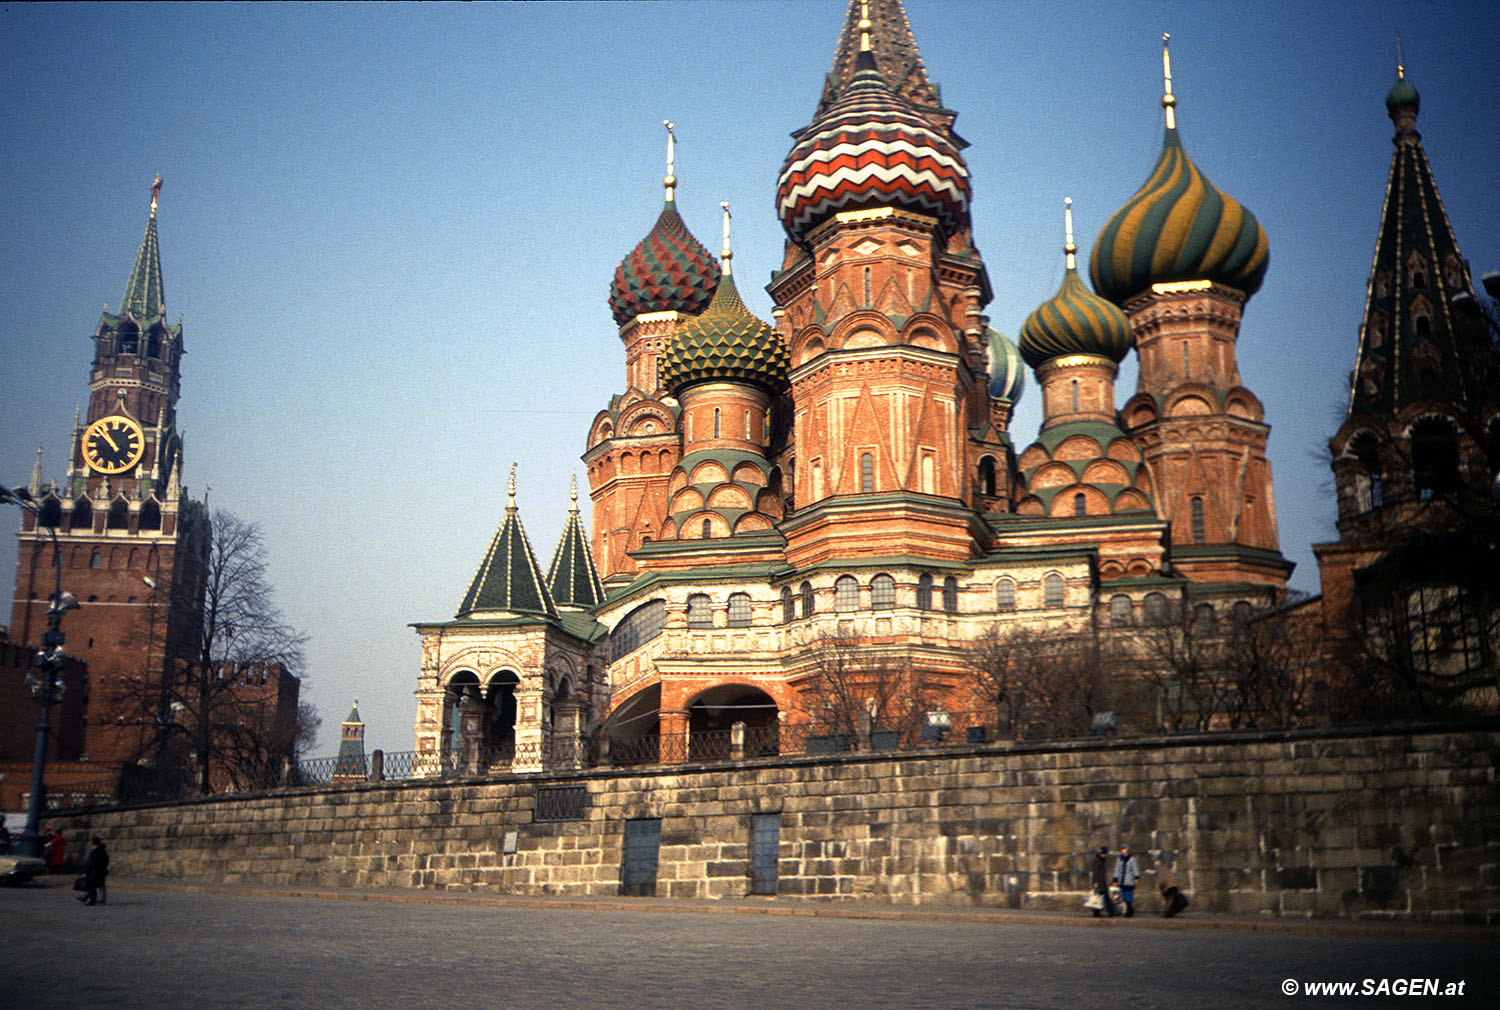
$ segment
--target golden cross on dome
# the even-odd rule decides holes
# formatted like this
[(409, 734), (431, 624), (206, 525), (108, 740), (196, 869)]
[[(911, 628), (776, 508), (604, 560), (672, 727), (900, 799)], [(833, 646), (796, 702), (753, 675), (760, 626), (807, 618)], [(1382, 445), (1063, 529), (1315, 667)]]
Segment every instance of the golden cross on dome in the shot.
[(722, 273), (726, 276), (731, 276), (731, 266), (732, 252), (730, 238), (730, 224), (731, 218), (730, 205), (727, 201), (720, 203), (723, 213), (723, 234)]
[(871, 51), (871, 42), (870, 35), (872, 27), (872, 23), (869, 17), (868, 4), (867, 0), (863, 0), (861, 4), (861, 18), (857, 26), (860, 33), (860, 52), (866, 52)]
[(512, 462), (510, 466), (507, 495), (508, 493), (508, 499), (507, 510), (516, 510), (516, 463)]
[(156, 173), (154, 181), (151, 190), (150, 215), (153, 219), (155, 216), (158, 202), (162, 186), (162, 180), (160, 174)]
[(1174, 111), (1176, 100), (1172, 92), (1172, 83), (1169, 50), (1170, 35), (1164, 32), (1162, 37), (1163, 53), (1163, 62), (1165, 85), (1165, 91), (1162, 103), (1165, 110), (1166, 125), (1167, 129), (1175, 129), (1175, 115)]
[(1396, 68), (1398, 81), (1404, 81), (1404, 61), (1401, 36), (1399, 30), (1396, 33)]
[(664, 180), (666, 199), (669, 202), (673, 201), (676, 182), (674, 170), (674, 146), (675, 136), (673, 123), (664, 119), (662, 122), (667, 131), (667, 168)]
[(1067, 270), (1072, 271), (1076, 269), (1076, 256), (1077, 248), (1074, 242), (1072, 210), (1072, 201), (1070, 197), (1065, 197), (1065, 244), (1064, 248)]

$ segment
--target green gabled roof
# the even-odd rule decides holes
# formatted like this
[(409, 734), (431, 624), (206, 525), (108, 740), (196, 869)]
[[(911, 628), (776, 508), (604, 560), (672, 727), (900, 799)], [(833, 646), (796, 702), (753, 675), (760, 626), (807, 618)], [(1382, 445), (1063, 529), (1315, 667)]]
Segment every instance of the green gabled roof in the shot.
[(152, 208), (145, 232), (127, 283), (120, 310), (121, 316), (129, 312), (138, 322), (160, 317), (164, 313), (165, 303), (155, 215), (156, 193), (159, 189), (159, 185), (153, 192)]
[(512, 470), (510, 498), (501, 527), (495, 536), (455, 616), (464, 618), (479, 612), (502, 612), (516, 614), (534, 614), (557, 618), (558, 611), (544, 581), (528, 538), (520, 521), (514, 497), (514, 474)]
[(554, 603), (560, 607), (590, 608), (603, 601), (605, 593), (588, 545), (588, 541), (577, 506), (576, 478), (571, 494), (573, 503), (561, 538), (550, 565), (547, 577), (547, 585)]

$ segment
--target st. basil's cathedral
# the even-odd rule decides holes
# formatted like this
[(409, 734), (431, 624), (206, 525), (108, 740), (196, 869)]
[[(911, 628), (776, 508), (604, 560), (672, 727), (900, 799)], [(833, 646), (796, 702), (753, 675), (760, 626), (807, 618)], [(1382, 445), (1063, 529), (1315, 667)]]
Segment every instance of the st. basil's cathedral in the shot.
[[(1235, 364), (1240, 318), (1267, 274), (1269, 237), (1250, 211), (1207, 179), (1179, 134), (1168, 48), (1163, 46), (1165, 132), (1160, 157), (1137, 192), (1111, 216), (1089, 251), (1086, 283), (1066, 209), (1063, 285), (1023, 322), (1013, 343), (984, 316), (993, 289), (970, 223), (971, 184), (955, 119), (928, 76), (900, 0), (851, 0), (814, 119), (796, 133), (773, 189), (786, 247), (769, 285), (774, 319), (756, 319), (737, 290), (727, 205), (717, 261), (677, 212), (670, 123), (664, 205), (653, 227), (617, 268), (607, 298), (624, 350), (623, 388), (593, 419), (584, 446), (591, 533), (575, 500), (559, 544), (544, 571), (515, 507), (515, 470), (503, 519), (453, 619), (423, 625), (415, 747), (433, 766), (548, 768), (645, 743), (663, 760), (693, 758), (696, 742), (738, 727), (763, 741), (813, 716), (834, 664), (865, 670), (867, 726), (891, 723), (870, 671), (900, 671), (922, 725), (947, 732), (982, 707), (969, 665), (974, 641), (1015, 627), (1096, 638), (1179, 618), (1210, 629), (1268, 613), (1321, 626), (1329, 641), (1358, 638), (1362, 575), (1386, 556), (1413, 508), (1468, 484), (1487, 485), (1500, 451), (1497, 352), (1475, 322), (1475, 294), (1415, 132), (1418, 94), (1403, 78), (1387, 99), (1396, 144), (1346, 422), (1333, 441), (1340, 541), (1317, 546), (1325, 592), (1304, 604), (1289, 602), (1290, 563), (1280, 553), (1264, 409)], [(1473, 621), (1409, 632), (1412, 639), (1494, 669), (1493, 598)], [(1010, 431), (1013, 407), (1029, 384), (1036, 386), (1044, 420), (1034, 437)], [(1118, 366), (1134, 350), (1137, 387), (1117, 406)], [(1407, 600), (1449, 602), (1465, 588), (1433, 584)]]

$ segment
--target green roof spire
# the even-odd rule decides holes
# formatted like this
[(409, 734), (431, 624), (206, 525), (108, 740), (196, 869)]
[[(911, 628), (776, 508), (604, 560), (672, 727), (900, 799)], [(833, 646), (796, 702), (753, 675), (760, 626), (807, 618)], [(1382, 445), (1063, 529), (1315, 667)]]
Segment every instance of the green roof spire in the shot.
[(515, 498), (515, 463), (511, 467), (508, 488), (508, 502), (502, 524), (491, 544), (459, 608), (457, 616), (463, 618), (482, 612), (500, 612), (516, 614), (533, 614), (556, 618), (558, 611), (547, 589), (528, 538), (520, 521)]
[(121, 315), (130, 314), (138, 321), (158, 318), (163, 314), (165, 301), (159, 253), (156, 222), (156, 211), (162, 184), (161, 177), (157, 174), (151, 192), (150, 214), (145, 232), (127, 283), (120, 310)]
[(572, 504), (562, 536), (550, 565), (547, 578), (548, 588), (555, 604), (560, 607), (589, 609), (604, 601), (605, 593), (588, 545), (588, 539), (580, 518), (576, 474), (571, 479), (571, 496)]

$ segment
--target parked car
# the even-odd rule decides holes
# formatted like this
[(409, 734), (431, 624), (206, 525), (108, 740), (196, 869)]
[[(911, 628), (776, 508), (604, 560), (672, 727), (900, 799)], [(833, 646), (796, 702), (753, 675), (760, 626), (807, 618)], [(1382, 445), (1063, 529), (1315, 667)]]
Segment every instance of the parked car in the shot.
[(46, 865), (43, 860), (35, 857), (15, 855), (0, 855), (0, 885), (9, 886), (19, 886), (26, 883), (34, 877), (43, 873)]

